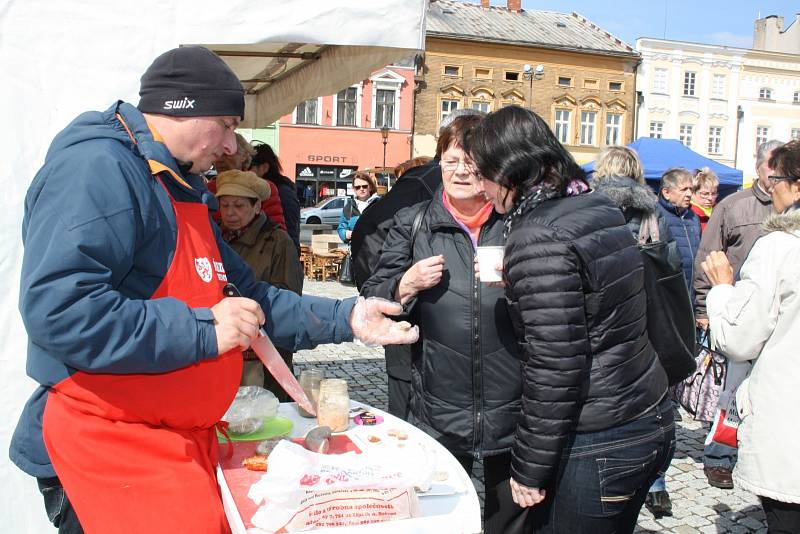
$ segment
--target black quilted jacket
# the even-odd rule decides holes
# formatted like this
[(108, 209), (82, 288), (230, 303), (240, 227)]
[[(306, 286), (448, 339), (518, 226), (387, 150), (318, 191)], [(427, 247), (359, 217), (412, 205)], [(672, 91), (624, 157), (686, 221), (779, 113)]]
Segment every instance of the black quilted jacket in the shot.
[(590, 193), (548, 201), (522, 215), (514, 224), (506, 245), (505, 268), (507, 279), (506, 293), (524, 364), (523, 395), (523, 414), (518, 426), (513, 450), (512, 477), (528, 487), (548, 487), (552, 482), (562, 455), (573, 433), (604, 430), (634, 419), (659, 402), (667, 390), (667, 379), (646, 336), (646, 298), (643, 283), (643, 266), (637, 246), (620, 210), (604, 195)]
[[(420, 339), (412, 348), (412, 388), (409, 421), (435, 438), (453, 453), (478, 457), (493, 455), (510, 450), (521, 409), (521, 365), (517, 352), (517, 344), (502, 288), (480, 283), (474, 273), (474, 251), (470, 238), (443, 206), (440, 187), (434, 194), (414, 240), (414, 249), (410, 249), (410, 235), (415, 213), (429, 204), (424, 203), (399, 211), (384, 244), (375, 273), (363, 286), (361, 294), (392, 299), (399, 280), (412, 263), (440, 253), (445, 256), (445, 271), (439, 284), (422, 292), (409, 303), (411, 321), (420, 326)], [(480, 230), (479, 245), (503, 245), (503, 225), (500, 217), (495, 212)]]

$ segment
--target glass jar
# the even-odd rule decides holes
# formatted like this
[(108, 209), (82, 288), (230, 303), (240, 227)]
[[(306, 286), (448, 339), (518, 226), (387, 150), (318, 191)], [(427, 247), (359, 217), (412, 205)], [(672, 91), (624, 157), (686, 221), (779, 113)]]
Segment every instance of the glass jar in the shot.
[(323, 379), (320, 384), (320, 388), (317, 409), (317, 417), (318, 425), (330, 427), (332, 432), (343, 432), (348, 429), (349, 421), (350, 400), (349, 398), (347, 381), (343, 379)]
[[(299, 379), (299, 383), (306, 395), (314, 406), (317, 407), (318, 403), (321, 382), (324, 378), (324, 370), (317, 368), (312, 368), (301, 371)], [(315, 416), (307, 411), (298, 404), (297, 406), (299, 414), (304, 417), (313, 417)]]

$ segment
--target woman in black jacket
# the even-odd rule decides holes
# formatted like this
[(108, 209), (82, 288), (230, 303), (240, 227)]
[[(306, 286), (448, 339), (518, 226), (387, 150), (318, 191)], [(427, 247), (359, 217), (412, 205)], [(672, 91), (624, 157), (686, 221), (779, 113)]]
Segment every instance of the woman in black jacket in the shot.
[(649, 486), (666, 466), (674, 451), (675, 436), (670, 401), (666, 398), (667, 380), (646, 333), (646, 304), (642, 261), (635, 241), (619, 209), (605, 196), (588, 192), (583, 172), (538, 115), (518, 107), (506, 107), (488, 115), (463, 144), (479, 169), (486, 196), (492, 200), (498, 212), (506, 213), (507, 239), (504, 262), (506, 294), (523, 361), (523, 408), (512, 449), (511, 484), (513, 498), (522, 506), (531, 507), (535, 533), (607, 533), (632, 532)]
[[(509, 452), (521, 407), (521, 367), (516, 348), (516, 341), (501, 287), (480, 283), (474, 272), (475, 247), (479, 245), (502, 245), (504, 241), (502, 220), (482, 193), (478, 177), (460, 145), (460, 137), (481, 121), (478, 115), (458, 116), (440, 137), (436, 153), (441, 154), (442, 186), (435, 191), (431, 200), (399, 211), (384, 243), (376, 270), (362, 288), (363, 296), (378, 296), (404, 303), (412, 320), (420, 329), (420, 340), (412, 348), (412, 384), (408, 420), (438, 440), (471, 472), (474, 460), (483, 458), (486, 493), (484, 512), (484, 533), (505, 534), (523, 532), (527, 510), (512, 501), (509, 483), (511, 457)], [(412, 230), (418, 215), (418, 230)]]

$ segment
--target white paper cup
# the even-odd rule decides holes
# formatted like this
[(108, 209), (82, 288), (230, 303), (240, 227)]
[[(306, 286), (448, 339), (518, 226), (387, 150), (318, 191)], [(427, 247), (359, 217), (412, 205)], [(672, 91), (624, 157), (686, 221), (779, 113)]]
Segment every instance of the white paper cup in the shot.
[(477, 246), (476, 253), (479, 269), (479, 278), (481, 282), (497, 282), (502, 281), (502, 271), (496, 269), (496, 266), (502, 265), (504, 256), (504, 246)]

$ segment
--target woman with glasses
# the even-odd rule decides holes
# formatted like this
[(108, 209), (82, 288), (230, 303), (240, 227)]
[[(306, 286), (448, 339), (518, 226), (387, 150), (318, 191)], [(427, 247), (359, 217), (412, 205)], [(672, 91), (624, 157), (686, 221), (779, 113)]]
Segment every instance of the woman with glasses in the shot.
[(719, 183), (719, 179), (715, 173), (707, 167), (695, 171), (693, 187), (694, 185), (694, 190), (691, 202), (691, 210), (698, 216), (701, 227), (701, 234), (705, 229), (717, 200)]
[(511, 485), (514, 501), (529, 508), (535, 533), (581, 534), (632, 533), (649, 486), (668, 464), (676, 445), (671, 403), (667, 396), (667, 377), (648, 338), (643, 266), (637, 244), (620, 210), (604, 195), (589, 192), (582, 170), (537, 114), (513, 105), (489, 114), (464, 144), (482, 176), (482, 186), (497, 211), (504, 213), (507, 236), (503, 269), (506, 296), (523, 360), (522, 412), (512, 448)]
[(340, 238), (344, 243), (349, 243), (355, 226), (361, 213), (370, 205), (381, 198), (377, 193), (377, 186), (374, 177), (369, 174), (361, 172), (356, 172), (353, 176), (352, 183), (354, 198), (348, 201), (342, 211), (339, 221), (337, 231)]
[(384, 243), (376, 270), (362, 288), (362, 295), (384, 297), (404, 304), (413, 323), (420, 327), (420, 340), (412, 348), (412, 373), (408, 420), (436, 439), (452, 453), (470, 475), (475, 460), (483, 459), (485, 482), (484, 533), (489, 534), (525, 533), (526, 510), (512, 501), (509, 481), (511, 456), (509, 452), (521, 406), (521, 365), (517, 354), (516, 341), (501, 287), (480, 282), (473, 269), (477, 246), (500, 246), (504, 243), (502, 219), (484, 196), (472, 163), (462, 148), (462, 138), (482, 121), (481, 115), (460, 115), (441, 131), (437, 146), (442, 174), (442, 184), (430, 200), (399, 211)]
[(739, 387), (736, 394), (736, 408), (741, 419), (738, 429), (738, 459), (733, 475), (736, 487), (760, 496), (771, 534), (800, 532), (800, 461), (796, 451), (800, 431), (795, 413), (800, 403), (798, 380), (800, 373), (800, 353), (797, 349), (800, 336), (800, 203), (800, 141), (793, 141), (772, 151), (768, 166), (775, 171), (769, 176), (771, 196), (775, 213), (762, 226), (767, 233), (756, 242), (739, 272), (739, 280), (735, 282), (732, 266), (723, 252), (713, 251), (701, 264), (713, 287), (707, 295), (706, 303), (711, 335), (717, 347), (732, 361), (751, 361), (753, 365), (748, 376)]

